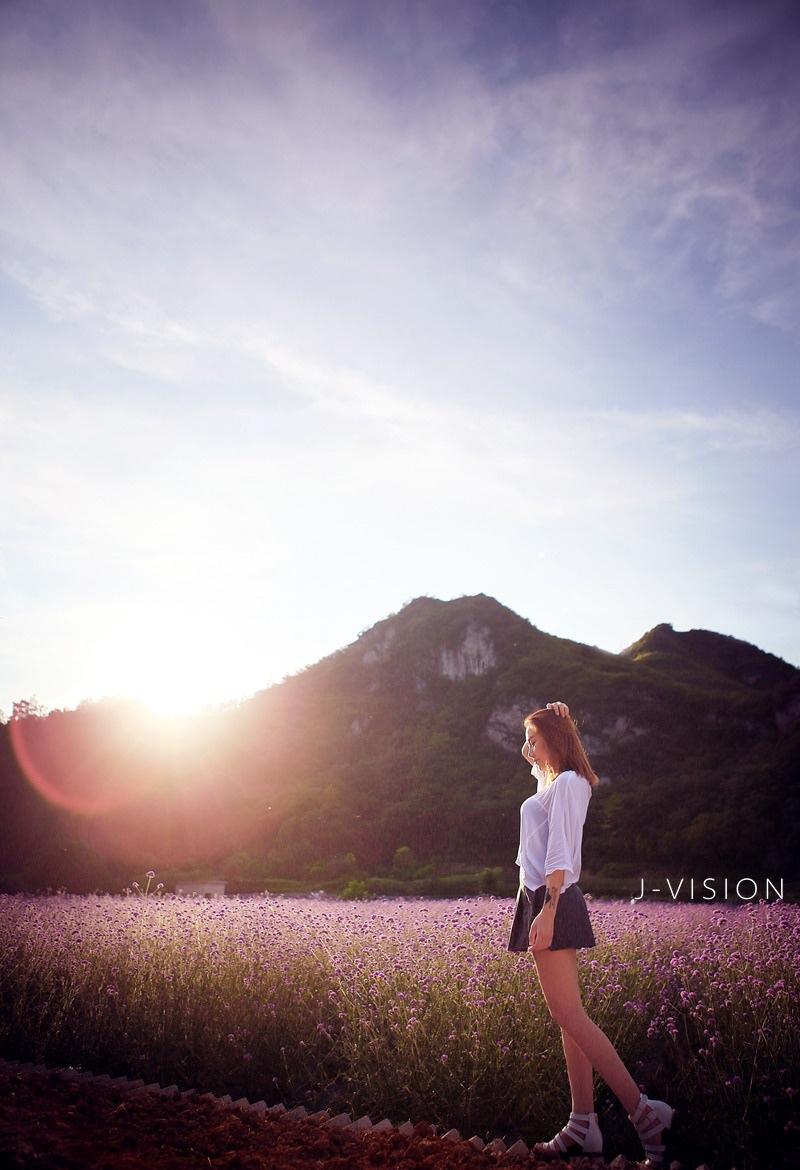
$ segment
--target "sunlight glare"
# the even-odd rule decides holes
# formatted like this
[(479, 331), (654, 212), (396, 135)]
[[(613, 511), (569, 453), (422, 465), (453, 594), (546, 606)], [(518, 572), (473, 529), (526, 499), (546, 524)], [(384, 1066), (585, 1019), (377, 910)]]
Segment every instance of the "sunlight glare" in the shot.
[(156, 715), (181, 717), (200, 713), (206, 706), (214, 706), (245, 697), (260, 687), (255, 679), (251, 642), (242, 631), (234, 631), (232, 623), (206, 611), (153, 609), (128, 613), (96, 655), (92, 664), (93, 690), (98, 694), (115, 694), (139, 701)]

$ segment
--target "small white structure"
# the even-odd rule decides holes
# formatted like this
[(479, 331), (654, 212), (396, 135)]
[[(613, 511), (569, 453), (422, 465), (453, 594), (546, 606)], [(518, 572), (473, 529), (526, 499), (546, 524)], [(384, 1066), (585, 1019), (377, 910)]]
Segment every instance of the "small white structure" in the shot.
[(213, 879), (211, 880), (189, 880), (176, 882), (176, 895), (183, 896), (201, 896), (209, 898), (223, 897), (226, 892), (226, 881)]

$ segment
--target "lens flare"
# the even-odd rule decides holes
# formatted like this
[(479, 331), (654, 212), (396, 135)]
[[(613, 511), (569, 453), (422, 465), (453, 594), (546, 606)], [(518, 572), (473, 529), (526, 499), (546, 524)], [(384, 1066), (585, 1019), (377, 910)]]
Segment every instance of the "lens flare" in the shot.
[(123, 710), (109, 712), (106, 720), (100, 721), (77, 712), (51, 712), (46, 718), (30, 717), (12, 719), (10, 726), (10, 738), (16, 761), (30, 784), (48, 802), (71, 812), (92, 816), (120, 808), (141, 795), (143, 786), (141, 721), (133, 717), (128, 704)]

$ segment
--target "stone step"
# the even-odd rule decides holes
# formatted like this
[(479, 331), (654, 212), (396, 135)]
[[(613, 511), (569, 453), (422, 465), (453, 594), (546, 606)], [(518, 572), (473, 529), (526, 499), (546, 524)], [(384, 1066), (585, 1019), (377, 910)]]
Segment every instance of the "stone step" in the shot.
[(369, 1116), (364, 1115), (353, 1122), (349, 1128), (355, 1131), (365, 1131), (373, 1129), (373, 1124)]
[(509, 1156), (522, 1157), (527, 1157), (530, 1152), (529, 1148), (522, 1139), (518, 1139), (506, 1151)]

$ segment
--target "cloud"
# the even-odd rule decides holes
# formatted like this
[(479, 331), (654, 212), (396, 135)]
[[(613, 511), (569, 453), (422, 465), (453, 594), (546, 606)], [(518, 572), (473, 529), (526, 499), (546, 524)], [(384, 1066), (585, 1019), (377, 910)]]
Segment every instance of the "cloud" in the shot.
[[(773, 87), (754, 95), (725, 79), (702, 96), (692, 92), (720, 53), (743, 53), (768, 11), (753, 7), (749, 12), (701, 14), (641, 42), (627, 52), (606, 52), (581, 65), (527, 80), (500, 95), (497, 120), (515, 146), (505, 167), (501, 161), (493, 208), (515, 249), (517, 266), (527, 252), (528, 272), (543, 274), (542, 296), (551, 298), (560, 260), (563, 284), (575, 288), (578, 300), (627, 298), (631, 292), (685, 289), (715, 296), (740, 311), (792, 329), (797, 327), (798, 267), (791, 265), (800, 237), (797, 203), (798, 123), (789, 114), (789, 92), (799, 96), (797, 80), (785, 69), (780, 77), (787, 90), (777, 99)], [(767, 59), (756, 66), (766, 76), (771, 66)]]
[[(769, 31), (777, 25), (774, 5), (705, 9), (680, 4), (675, 16), (627, 14), (633, 30), (619, 49), (585, 6), (565, 6), (561, 24), (542, 32), (553, 39), (556, 66), (524, 68), (524, 49), (509, 35), (481, 55), (473, 39), (487, 28), (469, 6), (447, 6), (446, 37), (438, 7), (373, 9), (339, 3), (327, 6), (238, 5), (203, 9), (192, 38), (172, 33), (160, 41), (122, 5), (92, 21), (66, 17), (58, 58), (33, 40), (8, 40), (2, 81), (6, 108), (12, 110), (4, 231), (16, 272), (55, 316), (96, 304), (123, 318), (153, 302), (168, 316), (188, 307), (193, 317), (265, 318), (296, 334), (301, 327), (285, 298), (305, 297), (305, 308), (339, 297), (342, 312), (409, 313), (409, 294), (423, 274), (443, 299), (455, 292), (455, 273), (473, 265), (469, 296), (486, 304), (503, 289), (532, 300), (545, 317), (577, 313), (585, 319), (644, 291), (667, 298), (709, 293), (738, 311), (789, 330), (797, 325), (797, 125), (789, 96), (799, 88), (783, 59), (773, 62)], [(340, 32), (358, 10), (368, 30), (346, 40)], [(720, 65), (730, 59), (740, 67), (733, 85)], [(516, 61), (499, 77), (498, 58)], [(405, 85), (415, 55), (414, 88)], [(754, 42), (753, 61), (741, 60)]]
[(615, 432), (626, 439), (651, 440), (673, 436), (696, 438), (700, 447), (710, 451), (747, 452), (786, 452), (795, 449), (800, 439), (800, 418), (792, 411), (778, 412), (755, 406), (749, 410), (730, 410), (708, 413), (697, 411), (639, 411), (611, 410), (603, 412), (588, 412), (585, 418), (596, 434)]

